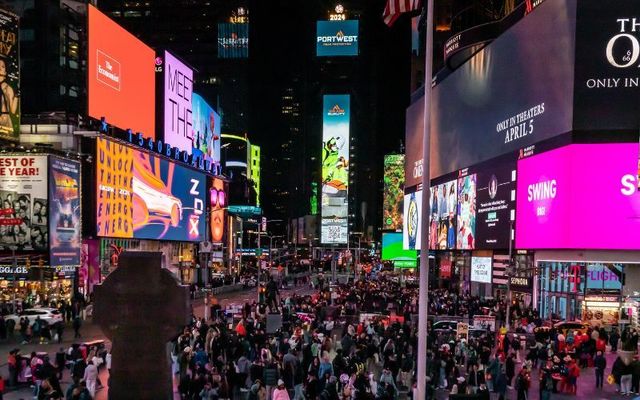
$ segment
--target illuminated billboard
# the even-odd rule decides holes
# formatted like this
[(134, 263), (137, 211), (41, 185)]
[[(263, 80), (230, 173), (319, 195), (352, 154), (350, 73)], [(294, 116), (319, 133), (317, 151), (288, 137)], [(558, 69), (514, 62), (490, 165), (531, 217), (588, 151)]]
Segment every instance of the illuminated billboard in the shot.
[(457, 217), (457, 239), (456, 248), (460, 250), (468, 250), (475, 249), (476, 243), (476, 205), (477, 183), (477, 174), (462, 176), (458, 178), (457, 189), (458, 194), (457, 209), (456, 213)]
[(404, 187), (404, 155), (395, 155), (386, 155), (384, 159), (384, 174), (383, 197), (383, 230), (402, 230)]
[(48, 246), (48, 228), (49, 214), (47, 184), (47, 156), (2, 156), (0, 162), (0, 249), (7, 250), (14, 248), (18, 251), (47, 250)]
[(260, 207), (260, 200), (261, 178), (261, 166), (260, 162), (261, 152), (261, 147), (254, 145), (250, 145), (250, 168), (249, 166), (250, 174), (250, 178), (253, 182), (256, 193), (256, 205)]
[(80, 266), (81, 236), (80, 228), (81, 224), (80, 217), (80, 163), (75, 161), (63, 159), (51, 156), (49, 160), (49, 216), (50, 266)]
[(238, 24), (230, 23), (218, 23), (218, 58), (228, 59), (248, 58), (249, 48), (249, 24), (247, 23)]
[(193, 139), (191, 144), (193, 147), (188, 151), (197, 156), (201, 156), (212, 163), (220, 163), (221, 135), (221, 116), (199, 95), (193, 92), (192, 99), (193, 121), (191, 138)]
[(206, 179), (205, 175), (150, 153), (139, 151), (100, 137), (97, 141), (96, 185), (97, 206), (96, 211), (97, 235), (103, 237), (188, 241), (205, 241), (205, 219)]
[(316, 56), (357, 56), (359, 52), (358, 41), (358, 31), (359, 25), (358, 20), (346, 20), (342, 21), (317, 21), (316, 52)]
[(131, 129), (135, 132), (142, 132), (145, 137), (155, 138), (155, 52), (149, 47), (103, 14), (94, 7), (89, 4), (88, 13), (88, 115), (97, 119), (104, 117), (109, 124), (122, 129)]
[(228, 195), (227, 197), (228, 189), (227, 185), (223, 180), (216, 178), (210, 178), (209, 191), (210, 223), (209, 229), (210, 231), (210, 241), (217, 244), (222, 244), (224, 240), (225, 226)]
[(0, 138), (15, 140), (19, 139), (21, 110), (20, 109), (20, 81), (19, 20), (18, 16), (10, 12), (0, 9), (0, 85), (2, 89), (2, 101), (0, 111)]
[(430, 237), (430, 249), (441, 250), (450, 250), (456, 248), (456, 242), (457, 234), (456, 230), (457, 222), (457, 180), (453, 180), (431, 187), (430, 210), (430, 227), (429, 231)]
[(421, 250), (422, 220), (422, 191), (416, 191), (418, 192), (409, 193), (404, 196), (403, 207), (403, 249), (408, 250)]
[(403, 242), (402, 233), (383, 233), (382, 238), (382, 260), (389, 261), (393, 261), (396, 267), (415, 268), (417, 265), (417, 250), (403, 250)]
[(323, 95), (323, 141), (322, 158), (321, 233), (321, 242), (325, 244), (348, 244), (348, 202), (349, 168), (350, 103), (350, 95)]
[(170, 53), (165, 50), (163, 63), (164, 101), (164, 116), (163, 120), (164, 128), (164, 142), (178, 148), (191, 154), (195, 142), (193, 125), (192, 104), (193, 82), (193, 70)]

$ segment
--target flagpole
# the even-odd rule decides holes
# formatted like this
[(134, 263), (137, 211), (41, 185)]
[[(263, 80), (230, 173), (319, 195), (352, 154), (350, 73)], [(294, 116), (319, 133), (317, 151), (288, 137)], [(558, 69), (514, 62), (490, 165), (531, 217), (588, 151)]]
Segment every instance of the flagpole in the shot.
[(421, 218), (419, 222), (422, 226), (420, 240), (421, 246), (420, 259), (418, 334), (417, 369), (417, 395), (414, 400), (426, 400), (427, 352), (428, 301), (429, 277), (429, 231), (430, 223), (429, 219), (430, 213), (429, 207), (430, 193), (430, 136), (431, 104), (433, 56), (433, 18), (434, 0), (427, 0), (426, 18), (427, 16), (425, 39), (426, 39), (425, 54), (424, 103), (424, 119), (422, 157), (423, 161)]

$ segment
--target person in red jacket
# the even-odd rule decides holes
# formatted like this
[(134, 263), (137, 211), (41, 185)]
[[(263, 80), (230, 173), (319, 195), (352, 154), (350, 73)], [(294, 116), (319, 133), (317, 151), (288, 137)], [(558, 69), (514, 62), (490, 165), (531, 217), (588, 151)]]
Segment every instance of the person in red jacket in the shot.
[(576, 362), (572, 360), (570, 363), (569, 368), (568, 386), (567, 390), (569, 394), (575, 395), (577, 390), (577, 380), (580, 375), (580, 369), (576, 364)]

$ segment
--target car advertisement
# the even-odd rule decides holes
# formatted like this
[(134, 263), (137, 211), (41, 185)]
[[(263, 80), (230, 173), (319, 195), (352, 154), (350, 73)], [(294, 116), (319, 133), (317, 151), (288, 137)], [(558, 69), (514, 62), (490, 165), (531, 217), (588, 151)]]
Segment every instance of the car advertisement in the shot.
[(19, 17), (11, 12), (0, 9), (0, 88), (2, 96), (2, 101), (0, 104), (0, 137), (5, 139), (16, 140), (19, 138), (21, 117), (20, 92), (20, 57), (19, 34)]
[(227, 201), (227, 185), (223, 180), (216, 178), (210, 178), (209, 195), (210, 219), (210, 241), (217, 244), (223, 243), (224, 239)]
[(640, 235), (634, 234), (640, 230), (640, 194), (638, 190), (638, 162), (639, 148), (638, 143), (610, 143), (606, 144), (574, 144), (519, 160), (518, 167), (516, 224), (516, 248), (523, 249), (606, 249), (633, 250), (640, 248)]
[(476, 174), (459, 177), (458, 179), (457, 226), (457, 249), (462, 250), (467, 250), (474, 249), (476, 244), (475, 234), (476, 230), (476, 200), (477, 178)]
[(383, 199), (383, 230), (393, 230), (398, 231), (402, 229), (402, 220), (404, 192), (404, 155), (397, 154), (386, 155), (384, 159), (384, 176)]
[(80, 266), (81, 245), (80, 178), (80, 163), (51, 156), (49, 160), (49, 199), (50, 266)]
[(165, 51), (163, 60), (164, 100), (164, 141), (181, 150), (186, 151), (190, 154), (195, 143), (193, 124), (192, 107), (193, 79), (193, 70), (182, 62), (169, 52)]
[(134, 132), (142, 132), (145, 137), (155, 138), (155, 51), (128, 32), (94, 7), (88, 5), (88, 80), (88, 116), (98, 119), (105, 118), (108, 124), (124, 129), (130, 129)]
[(322, 184), (321, 211), (322, 215), (321, 230), (321, 243), (326, 244), (346, 244), (348, 240), (348, 207), (350, 120), (350, 95), (323, 95), (323, 138), (322, 161)]
[(48, 250), (48, 223), (49, 217), (47, 185), (47, 156), (2, 156), (0, 162), (0, 249), (4, 250), (29, 251), (33, 250), (44, 251)]
[(359, 20), (330, 21), (324, 20), (322, 21), (317, 21), (316, 50), (316, 56), (357, 56), (359, 52), (358, 42)]
[(133, 149), (99, 137), (97, 141), (97, 167), (96, 171), (97, 209), (97, 235), (105, 237), (185, 241), (205, 241), (205, 214), (206, 180), (205, 175), (152, 154)]
[(417, 250), (403, 250), (403, 240), (402, 233), (383, 233), (382, 238), (382, 260), (395, 262), (393, 266), (405, 268), (415, 268), (417, 265)]
[(421, 250), (422, 220), (422, 191), (418, 191), (409, 194), (405, 194), (403, 204), (403, 249), (408, 250)]
[(194, 92), (192, 96), (193, 114), (193, 131), (191, 135), (193, 142), (191, 143), (192, 147), (189, 152), (195, 155), (203, 157), (212, 163), (219, 163), (221, 159), (220, 157), (221, 145), (221, 116), (199, 95)]

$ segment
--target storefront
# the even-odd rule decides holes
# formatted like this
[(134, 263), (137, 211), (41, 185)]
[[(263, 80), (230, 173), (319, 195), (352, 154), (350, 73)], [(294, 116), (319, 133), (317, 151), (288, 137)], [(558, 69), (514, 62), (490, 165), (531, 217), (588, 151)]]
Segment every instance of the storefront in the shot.
[(12, 306), (13, 302), (19, 310), (26, 305), (31, 306), (57, 306), (61, 302), (70, 303), (74, 292), (75, 267), (40, 268), (36, 267), (29, 268), (22, 266), (12, 267), (3, 265), (0, 269), (0, 302), (5, 311), (13, 312)]

